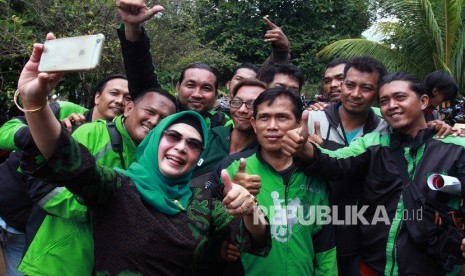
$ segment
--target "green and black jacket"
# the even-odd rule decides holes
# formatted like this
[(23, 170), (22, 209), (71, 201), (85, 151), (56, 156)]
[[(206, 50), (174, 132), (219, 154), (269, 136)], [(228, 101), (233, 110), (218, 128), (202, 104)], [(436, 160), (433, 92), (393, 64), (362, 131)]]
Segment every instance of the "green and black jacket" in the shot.
[[(367, 134), (351, 143), (349, 147), (343, 148), (336, 151), (330, 151), (315, 147), (315, 162), (305, 169), (311, 174), (330, 180), (338, 180), (358, 176), (364, 176), (364, 180), (359, 183), (361, 190), (360, 206), (369, 206), (363, 215), (369, 225), (364, 225), (358, 220), (362, 235), (361, 255), (365, 263), (378, 274), (393, 275), (443, 275), (442, 266), (436, 257), (430, 255), (409, 237), (403, 220), (410, 219), (403, 216), (402, 181), (391, 155), (389, 147), (391, 140), (396, 140), (403, 146), (409, 174), (415, 184), (419, 186), (423, 193), (440, 202), (457, 207), (463, 197), (465, 181), (465, 139), (451, 136), (441, 140), (433, 138), (434, 132), (430, 129), (425, 129), (420, 131), (414, 139), (402, 134), (396, 133), (384, 136), (376, 132)], [(457, 177), (462, 184), (462, 196), (455, 196), (430, 190), (427, 185), (427, 177), (434, 173), (438, 173)], [(386, 225), (379, 208), (385, 208), (389, 221)], [(376, 222), (376, 218), (381, 219)]]
[[(267, 162), (261, 157), (260, 150), (252, 149), (247, 151), (234, 154), (225, 159), (215, 171), (206, 186), (212, 193), (214, 197), (222, 198), (223, 185), (220, 176), (221, 169), (226, 169), (232, 179), (239, 168), (240, 158), (246, 158), (246, 173), (261, 176), (262, 187), (257, 197), (258, 203), (269, 219), (271, 228), (272, 248), (267, 258), (258, 258), (249, 254), (242, 254), (241, 258), (246, 275), (337, 275), (336, 252), (333, 229), (331, 225), (319, 223), (311, 223), (311, 218), (314, 214), (311, 207), (317, 208), (328, 205), (328, 192), (326, 183), (316, 178), (308, 176), (296, 164), (282, 172), (278, 172)], [(286, 216), (282, 212), (292, 213), (291, 209), (296, 212), (294, 217)]]

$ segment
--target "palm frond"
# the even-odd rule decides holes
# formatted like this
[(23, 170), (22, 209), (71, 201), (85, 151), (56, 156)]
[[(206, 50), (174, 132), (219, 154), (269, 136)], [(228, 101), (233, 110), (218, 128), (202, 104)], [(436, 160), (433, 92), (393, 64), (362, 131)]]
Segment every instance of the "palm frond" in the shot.
[(464, 55), (465, 47), (465, 26), (462, 25), (458, 31), (458, 35), (455, 43), (455, 47), (451, 59), (450, 66), (452, 73), (456, 80), (459, 85), (460, 90), (464, 95), (465, 91), (465, 72), (464, 67), (465, 59)]
[(409, 70), (413, 73), (417, 73), (410, 70), (417, 67), (404, 56), (398, 51), (392, 49), (387, 45), (365, 39), (343, 39), (335, 42), (325, 47), (317, 53), (317, 55), (326, 58), (351, 58), (357, 56), (372, 56), (380, 61), (391, 71), (405, 71)]

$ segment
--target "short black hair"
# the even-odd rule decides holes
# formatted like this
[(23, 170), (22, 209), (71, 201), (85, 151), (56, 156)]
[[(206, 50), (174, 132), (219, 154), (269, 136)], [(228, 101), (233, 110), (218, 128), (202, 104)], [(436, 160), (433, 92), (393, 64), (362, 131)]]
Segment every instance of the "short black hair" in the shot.
[(394, 81), (404, 81), (409, 82), (409, 88), (416, 93), (418, 97), (422, 97), (421, 96), (426, 94), (426, 89), (421, 79), (411, 74), (404, 72), (394, 72), (386, 75), (382, 79), (380, 84), (380, 88), (386, 84), (390, 83)]
[(93, 95), (94, 93), (94, 98), (96, 94), (100, 94), (105, 88), (106, 84), (111, 80), (116, 79), (122, 79), (127, 80), (127, 76), (123, 74), (112, 74), (100, 80), (94, 88)]
[(350, 61), (347, 59), (335, 59), (328, 63), (325, 69), (326, 70), (330, 68), (336, 67), (337, 66), (341, 64), (346, 64)]
[(184, 79), (185, 75), (185, 72), (189, 69), (201, 69), (206, 70), (214, 74), (215, 76), (215, 93), (217, 93), (219, 84), (219, 71), (214, 68), (204, 63), (194, 63), (190, 64), (182, 70), (178, 82), (180, 85)]
[(381, 81), (386, 74), (387, 74), (387, 70), (384, 64), (382, 63), (378, 60), (374, 58), (366, 56), (361, 56), (363, 57), (355, 57), (349, 60), (345, 67), (344, 72), (344, 77), (346, 77), (349, 69), (352, 68), (360, 72), (364, 72), (371, 73), (376, 72), (379, 74), (379, 78), (377, 84), (378, 84), (378, 88), (380, 87)]
[(298, 67), (292, 64), (288, 63), (289, 64), (275, 64), (266, 69), (263, 75), (260, 79), (262, 81), (269, 85), (271, 83), (272, 83), (276, 74), (284, 74), (290, 76), (291, 76), (297, 80), (299, 84), (299, 92), (300, 92), (304, 83), (305, 79), (303, 71)]
[(244, 86), (249, 86), (260, 87), (264, 89), (266, 89), (267, 88), (265, 84), (259, 80), (257, 79), (244, 79), (240, 81), (236, 85), (231, 92), (231, 94), (234, 98), (235, 97), (239, 89)]
[(175, 97), (168, 92), (159, 87), (151, 87), (142, 91), (141, 93), (137, 94), (133, 100), (134, 105), (138, 102), (143, 98), (145, 94), (150, 93), (154, 93), (158, 94), (167, 98), (174, 104), (175, 108), (177, 107)]
[(88, 105), (92, 107), (95, 106), (94, 100), (96, 95), (99, 94), (101, 94), (105, 88), (108, 82), (114, 79), (122, 79), (127, 80), (127, 76), (123, 74), (111, 74), (100, 80), (98, 82), (93, 89), (92, 94), (92, 98), (89, 98)]
[(297, 121), (300, 122), (302, 114), (303, 105), (301, 100), (299, 96), (298, 96), (290, 90), (283, 87), (276, 87), (274, 88), (270, 88), (261, 93), (254, 102), (253, 107), (253, 117), (256, 118), (258, 111), (258, 107), (260, 104), (268, 102), (268, 106), (272, 105), (276, 99), (280, 97), (284, 97), (290, 100), (293, 106), (292, 111)]
[(456, 98), (458, 93), (458, 86), (454, 78), (447, 73), (438, 69), (437, 71), (432, 72), (425, 77), (424, 82), (426, 88), (426, 92), (429, 97), (433, 97), (433, 90), (436, 89), (442, 94), (445, 100), (452, 100)]
[(236, 68), (235, 69), (233, 73), (233, 77), (236, 74), (239, 69), (247, 69), (251, 70), (257, 74), (259, 73), (259, 70), (257, 66), (249, 62), (245, 62), (241, 64)]

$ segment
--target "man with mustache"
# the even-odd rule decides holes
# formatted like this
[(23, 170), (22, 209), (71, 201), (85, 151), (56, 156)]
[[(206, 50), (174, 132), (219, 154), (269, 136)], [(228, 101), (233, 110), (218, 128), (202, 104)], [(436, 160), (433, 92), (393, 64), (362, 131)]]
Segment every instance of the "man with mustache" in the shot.
[(332, 103), (335, 103), (340, 101), (341, 88), (344, 77), (344, 69), (348, 61), (344, 59), (337, 59), (332, 61), (327, 65), (324, 73), (323, 80), (322, 95)]
[(349, 146), (335, 151), (326, 150), (308, 142), (308, 136), (299, 128), (289, 131), (283, 141), (283, 150), (287, 156), (299, 157), (306, 166), (306, 172), (312, 175), (335, 181), (357, 178), (362, 181), (352, 183), (350, 189), (357, 188), (361, 190), (358, 205), (364, 208), (363, 217), (365, 222), (360, 221), (357, 214), (357, 223), (360, 229), (360, 254), (362, 258), (359, 275), (443, 275), (450, 273), (455, 275), (463, 262), (460, 253), (460, 237), (454, 236), (460, 229), (453, 232), (445, 229), (464, 226), (459, 221), (459, 214), (463, 214), (463, 187), (461, 193), (453, 194), (431, 189), (428, 185), (428, 177), (434, 173), (457, 177), (460, 183), (464, 183), (464, 138), (450, 136), (444, 139), (438, 139), (434, 129), (428, 127), (423, 111), (428, 107), (428, 98), (424, 84), (417, 77), (401, 72), (387, 74), (378, 85), (380, 108), (383, 116), (394, 132), (383, 135), (377, 132), (368, 133), (352, 142)]
[(305, 175), (298, 159), (286, 156), (282, 150), (282, 141), (288, 131), (297, 127), (302, 127), (303, 120), (301, 116), (302, 104), (300, 99), (294, 92), (283, 87), (277, 87), (268, 89), (259, 95), (253, 106), (253, 115), (251, 122), (259, 144), (258, 148), (234, 154), (225, 159), (215, 170), (206, 186), (216, 198), (222, 198), (222, 189), (223, 185), (220, 179), (220, 171), (225, 167), (231, 177), (236, 177), (239, 172), (250, 179), (241, 178), (247, 182), (253, 182), (252, 176), (259, 176), (260, 187), (256, 198), (260, 206), (267, 211), (271, 228), (272, 240), (272, 248), (267, 258), (257, 258), (243, 252), (239, 257), (243, 264), (246, 275), (314, 275), (320, 273), (324, 275), (337, 275), (336, 262), (336, 252), (332, 227), (328, 225), (318, 225), (314, 223), (308, 223), (311, 212), (309, 207), (318, 205), (323, 206), (328, 206), (328, 194), (326, 183), (316, 178)]
[[(370, 132), (376, 131), (386, 133), (387, 124), (373, 112), (371, 106), (378, 96), (379, 82), (387, 72), (386, 67), (380, 62), (370, 57), (358, 57), (328, 68), (325, 73), (325, 84), (331, 99), (331, 104), (321, 111), (309, 111), (308, 131), (321, 143), (322, 148), (333, 150), (347, 146), (353, 140)], [(360, 259), (358, 251), (359, 245), (359, 231), (356, 225), (334, 225), (338, 259), (338, 269), (340, 275), (358, 275), (359, 270), (358, 266)], [(356, 206), (360, 191), (354, 183), (361, 181), (355, 178), (347, 178), (342, 180), (329, 182), (331, 197), (330, 195), (331, 204), (337, 206), (341, 220), (345, 220), (344, 213), (345, 206)], [(333, 102), (336, 98), (340, 99)]]

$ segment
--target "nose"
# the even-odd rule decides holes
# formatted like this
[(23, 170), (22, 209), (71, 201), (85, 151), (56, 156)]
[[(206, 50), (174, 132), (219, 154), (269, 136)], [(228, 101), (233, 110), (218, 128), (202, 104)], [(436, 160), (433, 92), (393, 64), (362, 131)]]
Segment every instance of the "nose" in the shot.
[(193, 94), (192, 92), (191, 97), (195, 98), (199, 99), (197, 98), (201, 98), (203, 97), (203, 93), (202, 93), (200, 88), (194, 88), (193, 90)]
[(157, 115), (150, 116), (150, 119), (149, 117), (148, 121), (153, 127), (157, 125), (159, 122), (161, 118), (160, 119), (160, 115), (156, 114)]
[(397, 102), (394, 100), (390, 99), (387, 104), (387, 108), (391, 110), (391, 109), (395, 109), (397, 106)]
[(118, 104), (123, 105), (124, 103), (124, 99), (125, 99), (124, 95), (120, 95), (115, 98), (115, 103)]
[(341, 81), (336, 78), (332, 79), (330, 83), (330, 87), (337, 87), (341, 86), (342, 82), (343, 81)]
[(238, 110), (239, 112), (244, 113), (248, 113), (249, 111), (250, 110), (246, 107), (246, 103), (244, 101), (241, 105), (241, 106)]
[(352, 90), (351, 95), (353, 97), (360, 97), (361, 95), (361, 88), (357, 86)]
[(174, 145), (174, 149), (175, 149), (179, 152), (185, 152), (187, 151), (186, 146), (187, 146), (186, 143), (185, 139), (183, 139)]
[(267, 127), (268, 130), (273, 130), (277, 129), (277, 122), (275, 118), (271, 118)]

